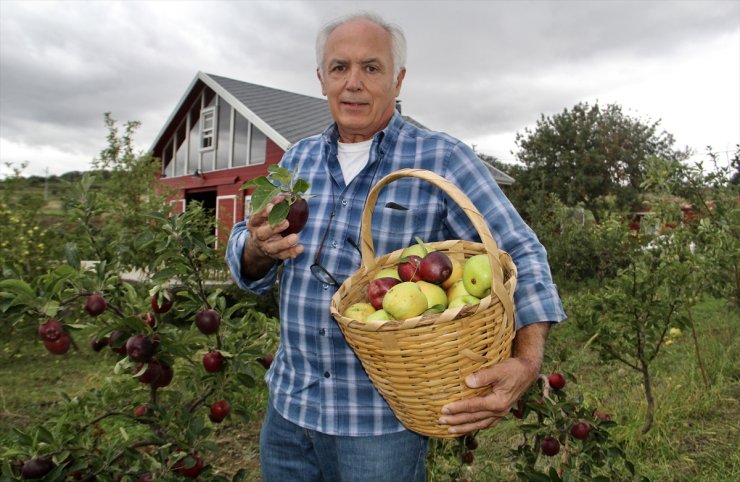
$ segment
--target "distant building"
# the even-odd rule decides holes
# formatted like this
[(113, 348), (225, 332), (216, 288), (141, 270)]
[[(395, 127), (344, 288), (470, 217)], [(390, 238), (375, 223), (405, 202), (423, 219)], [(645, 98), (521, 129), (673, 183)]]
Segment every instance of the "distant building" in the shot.
[[(267, 174), (267, 166), (278, 163), (289, 147), (302, 138), (323, 132), (332, 121), (326, 100), (204, 73), (199, 71), (153, 142), (151, 149), (155, 157), (161, 160), (161, 183), (177, 191), (171, 202), (174, 212), (182, 212), (190, 202), (196, 201), (213, 210), (218, 221), (216, 235), (221, 242), (228, 237), (231, 226), (245, 217), (249, 207), (249, 195), (239, 189), (244, 182), (254, 177)], [(504, 185), (513, 183), (513, 179), (486, 162), (496, 181)], [(409, 121), (424, 127), (407, 116), (403, 117)]]

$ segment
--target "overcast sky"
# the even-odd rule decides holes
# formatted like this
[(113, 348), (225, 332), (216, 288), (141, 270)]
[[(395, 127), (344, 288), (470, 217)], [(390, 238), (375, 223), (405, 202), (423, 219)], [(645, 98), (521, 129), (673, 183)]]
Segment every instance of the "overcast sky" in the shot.
[(24, 174), (56, 174), (90, 168), (90, 162), (106, 146), (103, 113), (110, 112), (117, 121), (137, 120), (143, 123), (136, 136), (137, 148), (147, 150), (198, 71), (318, 97), (322, 96), (315, 74), (314, 36), (320, 27), (333, 17), (359, 10), (370, 10), (403, 27), (408, 41), (407, 74), (400, 97), (404, 112), (431, 128), (447, 132), (486, 153), (508, 162), (514, 159), (516, 133), (534, 126), (541, 115), (550, 116), (582, 102), (620, 105), (627, 114), (646, 121), (661, 121), (660, 126), (675, 136), (678, 147), (688, 146), (702, 154), (708, 145), (721, 152), (732, 151), (740, 141), (740, 0), (501, 1), (308, 1), (64, 1), (0, 0), (0, 173), (8, 174), (4, 163), (30, 162)]

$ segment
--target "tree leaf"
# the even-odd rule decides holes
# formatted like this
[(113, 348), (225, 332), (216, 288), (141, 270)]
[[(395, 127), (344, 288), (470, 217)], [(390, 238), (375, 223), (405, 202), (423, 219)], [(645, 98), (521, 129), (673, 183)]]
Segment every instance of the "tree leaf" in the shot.
[(271, 188), (267, 189), (258, 189), (253, 192), (251, 197), (252, 213), (258, 213), (264, 210), (271, 201), (281, 192), (279, 187), (272, 186)]
[(0, 289), (6, 291), (10, 292), (28, 299), (32, 300), (36, 297), (36, 293), (29, 284), (21, 280), (15, 279), (8, 279), (0, 281)]
[(292, 189), (294, 193), (303, 193), (307, 191), (310, 187), (311, 186), (309, 182), (301, 178), (298, 178), (294, 184)]
[(273, 226), (281, 222), (287, 218), (290, 209), (289, 205), (287, 201), (284, 200), (277, 204), (274, 205), (268, 216), (268, 222)]

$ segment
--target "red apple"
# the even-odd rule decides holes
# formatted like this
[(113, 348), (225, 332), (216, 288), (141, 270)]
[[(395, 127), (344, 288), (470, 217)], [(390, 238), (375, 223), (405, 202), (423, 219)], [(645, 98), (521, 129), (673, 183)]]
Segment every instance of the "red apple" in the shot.
[(145, 405), (141, 405), (136, 407), (134, 411), (134, 415), (135, 417), (139, 417), (144, 416), (147, 412), (147, 406)]
[(550, 386), (555, 389), (558, 390), (562, 389), (565, 385), (566, 381), (564, 377), (561, 373), (554, 372), (548, 376), (548, 381)]
[(148, 336), (139, 334), (130, 337), (126, 343), (126, 352), (131, 360), (141, 362), (145, 362), (152, 358), (154, 350), (154, 346), (151, 339)]
[(92, 349), (96, 352), (100, 352), (104, 347), (108, 346), (109, 342), (109, 338), (108, 337), (98, 338), (97, 336), (93, 336), (91, 340), (91, 345)]
[(115, 330), (110, 334), (109, 339), (109, 345), (113, 351), (119, 354), (127, 354), (126, 345), (126, 335), (123, 331)]
[(289, 223), (289, 225), (285, 230), (280, 233), (283, 237), (291, 234), (300, 232), (304, 227), (308, 219), (309, 211), (308, 205), (306, 199), (299, 199), (290, 205), (289, 211), (286, 219)]
[(371, 281), (368, 286), (368, 297), (371, 304), (376, 310), (382, 309), (382, 301), (385, 294), (391, 287), (401, 282), (399, 279), (388, 277), (381, 277), (383, 278), (378, 278)]
[(41, 338), (46, 341), (54, 341), (61, 337), (65, 332), (63, 324), (59, 321), (55, 319), (49, 319), (46, 323), (39, 325), (38, 329), (38, 333)]
[[(138, 378), (139, 381), (146, 384), (150, 384), (158, 380), (162, 375), (163, 370), (161, 365), (159, 361), (152, 358), (146, 365), (146, 369)], [(144, 368), (145, 364), (141, 363), (135, 370), (134, 373), (138, 373)]]
[(216, 311), (212, 309), (208, 309), (197, 312), (195, 320), (196, 325), (203, 334), (209, 335), (217, 332), (219, 328), (221, 319), (220, 314)]
[(274, 357), (275, 356), (271, 353), (267, 353), (262, 357), (257, 359), (257, 362), (261, 365), (267, 370), (269, 369), (273, 361)]
[(223, 367), (224, 363), (224, 357), (220, 352), (212, 350), (205, 354), (202, 361), (204, 366), (205, 370), (210, 373), (215, 373), (221, 371)]
[(560, 444), (558, 440), (550, 436), (543, 437), (541, 444), (541, 450), (543, 454), (549, 456), (553, 456), (560, 452)]
[(147, 325), (153, 329), (156, 327), (157, 321), (155, 315), (151, 312), (147, 312), (142, 314), (141, 313), (140, 317)]
[(610, 415), (606, 413), (598, 411), (595, 411), (593, 416), (603, 422), (611, 421), (612, 420)]
[(151, 307), (154, 312), (160, 314), (166, 313), (172, 308), (173, 304), (173, 297), (171, 293), (167, 292), (163, 300), (163, 304), (160, 306), (157, 299), (157, 295), (152, 296), (150, 302)]
[(172, 466), (172, 470), (182, 476), (189, 478), (197, 478), (204, 466), (203, 462), (196, 453), (193, 453), (179, 460)]
[(40, 479), (54, 469), (55, 465), (50, 457), (37, 457), (24, 462), (21, 471), (21, 475), (22, 479)]
[(230, 412), (230, 407), (229, 403), (225, 400), (221, 400), (210, 405), (210, 413), (209, 417), (213, 422), (220, 423)]
[(69, 349), (71, 343), (71, 339), (69, 335), (64, 332), (57, 340), (51, 341), (45, 340), (44, 343), (45, 348), (51, 353), (59, 355), (67, 353)]
[(526, 412), (526, 401), (523, 399), (519, 399), (516, 404), (516, 406), (511, 409), (511, 412), (514, 417), (521, 419), (523, 418)]
[(585, 440), (588, 436), (592, 428), (590, 424), (583, 422), (579, 422), (572, 426), (571, 431), (571, 435), (575, 438), (581, 440)]
[(440, 251), (432, 251), (425, 255), (422, 259), (419, 266), (419, 274), (424, 281), (436, 284), (441, 284), (448, 279), (452, 272), (453, 266), (451, 259), (444, 253)]
[(402, 281), (411, 281), (415, 282), (422, 279), (419, 272), (419, 268), (422, 258), (416, 255), (406, 256), (405, 261), (398, 263), (398, 274)]
[(160, 377), (151, 383), (152, 387), (156, 388), (160, 388), (168, 386), (172, 381), (174, 372), (171, 366), (162, 363), (161, 366), (162, 371)]
[(98, 293), (94, 293), (87, 298), (84, 308), (90, 316), (94, 317), (100, 315), (106, 310), (107, 306), (107, 302), (103, 296)]

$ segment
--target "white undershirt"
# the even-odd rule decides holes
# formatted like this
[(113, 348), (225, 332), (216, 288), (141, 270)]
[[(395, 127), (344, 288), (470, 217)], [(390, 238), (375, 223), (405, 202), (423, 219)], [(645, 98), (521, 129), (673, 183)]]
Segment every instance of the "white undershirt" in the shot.
[(346, 143), (338, 142), (338, 160), (342, 170), (343, 175), (345, 182), (347, 186), (365, 166), (369, 159), (370, 150), (373, 139), (356, 143)]

